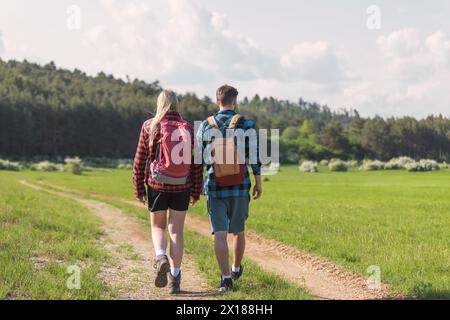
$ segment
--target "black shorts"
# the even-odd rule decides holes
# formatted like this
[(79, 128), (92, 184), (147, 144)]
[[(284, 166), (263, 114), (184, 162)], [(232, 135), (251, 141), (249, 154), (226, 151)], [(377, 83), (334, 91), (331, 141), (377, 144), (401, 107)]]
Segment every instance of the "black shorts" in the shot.
[(178, 211), (187, 211), (189, 207), (190, 190), (185, 191), (181, 192), (162, 192), (156, 189), (148, 187), (147, 188), (148, 210), (151, 212), (164, 211), (170, 208), (170, 209)]

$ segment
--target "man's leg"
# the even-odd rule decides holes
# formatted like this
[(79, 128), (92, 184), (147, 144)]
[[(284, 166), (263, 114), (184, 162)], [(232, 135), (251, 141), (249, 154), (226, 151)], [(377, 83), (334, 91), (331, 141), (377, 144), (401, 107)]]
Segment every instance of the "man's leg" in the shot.
[(230, 228), (229, 232), (233, 234), (233, 256), (232, 275), (235, 280), (239, 279), (241, 276), (243, 271), (242, 268), (242, 260), (244, 255), (246, 243), (245, 234), (245, 224), (248, 217), (249, 201), (248, 195), (243, 197), (235, 197), (231, 199), (229, 204), (230, 208), (231, 215), (230, 220)]
[(219, 198), (209, 197), (207, 202), (209, 218), (211, 223), (212, 231), (214, 235), (214, 244), (216, 257), (222, 274), (222, 276), (230, 276), (229, 264), (228, 257), (228, 245), (227, 241), (229, 220), (228, 220), (227, 209), (228, 211), (226, 200)]
[(230, 276), (230, 271), (228, 259), (228, 248), (227, 237), (228, 233), (225, 231), (218, 231), (220, 232), (215, 232), (214, 236), (215, 238), (215, 251), (216, 257), (223, 277), (224, 276)]
[(244, 255), (246, 242), (245, 239), (245, 232), (238, 232), (240, 233), (233, 234), (233, 267), (238, 269), (241, 265), (242, 260)]

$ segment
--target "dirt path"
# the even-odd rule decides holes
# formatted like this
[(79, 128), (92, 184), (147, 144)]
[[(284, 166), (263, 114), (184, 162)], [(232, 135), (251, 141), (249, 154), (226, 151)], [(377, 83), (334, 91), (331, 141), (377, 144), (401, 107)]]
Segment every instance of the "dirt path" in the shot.
[[(346, 299), (388, 299), (403, 298), (392, 293), (386, 284), (382, 283), (379, 290), (370, 290), (367, 284), (367, 279), (341, 267), (322, 257), (303, 252), (291, 246), (286, 245), (274, 240), (265, 238), (251, 231), (247, 231), (247, 242), (246, 257), (254, 261), (264, 270), (276, 273), (295, 285), (306, 288), (313, 295), (323, 299), (335, 299), (339, 300)], [(207, 219), (203, 219), (192, 215), (187, 215), (186, 226), (202, 235), (211, 236), (209, 223)], [(142, 207), (138, 202), (120, 197), (88, 192), (83, 192), (44, 183), (50, 187), (69, 192), (118, 200), (124, 203)]]
[(94, 200), (80, 197), (80, 193), (63, 190), (56, 191), (57, 188), (45, 188), (22, 180), (21, 183), (36, 190), (45, 191), (59, 196), (76, 200), (97, 215), (102, 221), (102, 230), (104, 234), (100, 241), (110, 254), (113, 263), (104, 264), (100, 274), (101, 279), (116, 291), (119, 299), (137, 299), (142, 300), (151, 299), (212, 299), (215, 295), (209, 291), (206, 283), (195, 270), (193, 259), (186, 255), (184, 259), (182, 269), (183, 275), (182, 290), (182, 294), (177, 296), (168, 295), (166, 289), (160, 290), (154, 287), (154, 273), (152, 268), (153, 260), (153, 250), (150, 233), (140, 224), (117, 208), (108, 204)]

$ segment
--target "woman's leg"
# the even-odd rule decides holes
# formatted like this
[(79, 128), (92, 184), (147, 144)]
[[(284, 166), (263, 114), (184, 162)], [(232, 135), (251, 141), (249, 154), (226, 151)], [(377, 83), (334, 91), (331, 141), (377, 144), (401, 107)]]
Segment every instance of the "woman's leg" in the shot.
[(167, 225), (167, 211), (157, 211), (151, 213), (152, 238), (153, 243), (156, 257), (166, 255), (167, 243), (166, 229)]
[[(184, 243), (183, 232), (185, 219), (186, 215), (186, 211), (178, 211), (169, 209), (169, 223), (170, 247), (170, 257), (171, 267), (178, 273), (181, 266), (183, 255), (184, 247)], [(173, 276), (177, 276), (177, 274), (173, 274)]]

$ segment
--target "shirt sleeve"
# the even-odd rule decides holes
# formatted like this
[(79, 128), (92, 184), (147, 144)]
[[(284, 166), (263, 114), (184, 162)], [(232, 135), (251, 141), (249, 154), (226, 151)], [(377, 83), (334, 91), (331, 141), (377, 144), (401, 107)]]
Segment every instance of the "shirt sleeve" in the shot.
[(260, 160), (259, 145), (259, 137), (256, 125), (255, 125), (254, 121), (245, 119), (245, 126), (246, 130), (251, 130), (255, 131), (249, 136), (248, 141), (247, 148), (248, 146), (247, 153), (247, 158), (249, 161), (254, 176), (258, 176), (261, 175), (261, 167), (262, 165)]
[(146, 169), (147, 161), (150, 155), (150, 150), (148, 143), (149, 136), (146, 127), (145, 122), (140, 132), (140, 134), (137, 149), (135, 155), (133, 166), (132, 181), (133, 179), (134, 190), (136, 197), (141, 197), (146, 194), (145, 185)]
[[(191, 136), (193, 137), (192, 142), (192, 149), (193, 151), (191, 167), (191, 178), (192, 184), (191, 195), (194, 199), (198, 200), (202, 191), (203, 187), (203, 164), (202, 166), (203, 161), (200, 162), (202, 163), (195, 163), (195, 158), (194, 153), (199, 150), (196, 147), (197, 141), (197, 137), (195, 136), (194, 129), (192, 129), (191, 132)], [(199, 133), (201, 129), (200, 127), (199, 131)]]

